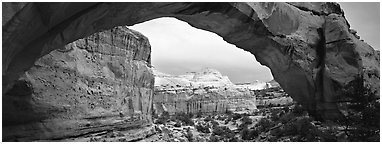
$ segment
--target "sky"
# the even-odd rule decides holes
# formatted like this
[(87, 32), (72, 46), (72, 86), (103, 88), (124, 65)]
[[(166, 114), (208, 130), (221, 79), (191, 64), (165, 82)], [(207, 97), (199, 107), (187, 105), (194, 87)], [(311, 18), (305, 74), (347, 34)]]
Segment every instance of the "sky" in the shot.
[[(226, 42), (219, 36), (211, 32), (206, 31), (194, 28), (187, 23), (173, 18), (160, 18), (144, 22), (130, 27), (132, 29), (139, 31), (148, 38), (152, 48), (151, 59), (152, 65), (158, 70), (165, 73), (176, 75), (199, 71), (203, 68), (207, 67), (216, 69), (224, 75), (228, 76), (231, 81), (235, 83), (252, 82), (256, 80), (269, 81), (273, 79), (270, 69), (257, 62), (253, 55)], [(344, 10), (346, 19), (350, 22), (351, 28), (356, 30), (358, 35), (375, 49), (379, 49), (380, 45), (379, 30), (379, 3), (344, 3), (339, 3)]]
[(348, 21), (351, 29), (355, 29), (357, 31), (357, 35), (359, 35), (364, 41), (370, 45), (375, 49), (380, 49), (380, 4), (376, 2), (340, 2), (341, 7), (344, 11), (345, 13), (345, 17)]

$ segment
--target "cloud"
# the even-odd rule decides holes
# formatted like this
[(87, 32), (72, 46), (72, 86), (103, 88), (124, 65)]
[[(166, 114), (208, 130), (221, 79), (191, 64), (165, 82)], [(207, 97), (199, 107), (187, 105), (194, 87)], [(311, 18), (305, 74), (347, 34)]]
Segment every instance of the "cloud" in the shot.
[(233, 82), (250, 82), (257, 80), (269, 81), (273, 78), (268, 68), (259, 64), (253, 55), (226, 42), (219, 36), (213, 33), (207, 31), (194, 28), (185, 22), (172, 18), (159, 18), (129, 27), (138, 31), (148, 37), (152, 48), (152, 64), (160, 71), (171, 74), (184, 74), (185, 72), (198, 71), (205, 67), (209, 67), (219, 70), (223, 75), (227, 75)]

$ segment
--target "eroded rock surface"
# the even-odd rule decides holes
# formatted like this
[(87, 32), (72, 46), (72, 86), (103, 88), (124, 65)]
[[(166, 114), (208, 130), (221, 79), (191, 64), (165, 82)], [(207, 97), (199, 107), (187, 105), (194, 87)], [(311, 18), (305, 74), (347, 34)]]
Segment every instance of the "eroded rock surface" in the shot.
[(86, 38), (80, 39), (60, 49), (53, 51), (37, 60), (34, 66), (26, 72), (17, 82), (10, 91), (3, 95), (3, 141), (10, 141), (20, 140), (22, 141), (55, 139), (57, 140), (91, 133), (114, 130), (144, 127), (152, 122), (151, 116), (154, 82), (154, 77), (149, 66), (150, 64), (150, 45), (147, 38), (135, 31), (131, 30), (126, 27), (117, 27), (112, 29), (94, 34)]
[(233, 111), (237, 109), (248, 109), (252, 110), (256, 109), (256, 97), (254, 93), (250, 88), (236, 85), (231, 82), (227, 76), (223, 76), (219, 71), (209, 68), (205, 68), (198, 72), (190, 72), (184, 75), (170, 75), (154, 70), (155, 80), (155, 90), (153, 102), (155, 113), (160, 114), (166, 111), (170, 114), (181, 113), (179, 112), (188, 113), (226, 113), (228, 110)]
[(119, 25), (132, 25), (149, 20), (161, 17), (173, 17), (187, 22), (194, 27), (216, 33), (226, 41), (253, 54), (260, 63), (270, 68), (275, 79), (287, 93), (300, 103), (311, 113), (317, 117), (325, 119), (337, 119), (341, 117), (337, 104), (343, 90), (342, 88), (359, 77), (366, 80), (365, 84), (369, 84), (374, 90), (379, 90), (379, 60), (371, 47), (359, 39), (350, 28), (338, 3), (275, 3), (268, 3), (31, 3), (19, 5), (9, 9), (15, 3), (3, 3), (3, 13), (8, 14), (3, 21), (3, 91), (8, 91), (23, 72), (31, 68), (38, 58), (47, 54), (52, 50), (61, 48), (66, 44), (104, 29), (109, 29)]

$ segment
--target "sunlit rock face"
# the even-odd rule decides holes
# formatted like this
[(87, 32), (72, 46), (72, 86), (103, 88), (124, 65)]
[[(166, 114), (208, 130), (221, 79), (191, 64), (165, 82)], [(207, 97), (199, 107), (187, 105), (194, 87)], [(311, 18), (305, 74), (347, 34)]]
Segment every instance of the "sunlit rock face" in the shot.
[(117, 27), (112, 29), (97, 33), (69, 44), (42, 57), (36, 61), (34, 66), (29, 69), (6, 94), (3, 95), (3, 136), (3, 140), (8, 141), (12, 141), (19, 140), (24, 141), (44, 139), (61, 139), (104, 130), (120, 129), (132, 127), (137, 128), (152, 123), (151, 115), (154, 83), (154, 79), (150, 67), (150, 45), (147, 38), (137, 32), (124, 27)]
[(235, 85), (229, 80), (228, 76), (223, 76), (220, 72), (214, 69), (210, 68), (204, 68), (198, 72), (188, 72), (187, 74), (183, 75), (172, 75), (163, 73), (155, 69), (153, 69), (155, 77), (155, 86), (156, 86), (161, 89), (171, 88), (175, 88), (180, 86), (185, 87), (193, 88), (214, 87), (231, 87)]
[(235, 84), (235, 87), (239, 89), (243, 89), (258, 90), (268, 89), (269, 88), (280, 87), (280, 85), (275, 81), (274, 80), (267, 82), (256, 80), (254, 82), (246, 83), (241, 83)]
[(227, 76), (223, 76), (219, 71), (209, 68), (205, 68), (198, 72), (190, 72), (184, 75), (171, 75), (160, 72), (154, 69), (155, 81), (155, 91), (153, 101), (154, 111), (159, 115), (165, 111), (170, 114), (181, 113), (181, 112), (186, 113), (223, 113), (229, 110), (233, 111), (237, 109), (247, 109), (252, 110), (256, 109), (256, 97), (254, 93), (251, 89), (239, 87), (232, 83)]
[(328, 119), (337, 119), (341, 117), (337, 103), (345, 86), (359, 77), (363, 79), (375, 90), (379, 90), (379, 59), (373, 49), (367, 44), (359, 40), (349, 26), (339, 5), (335, 3), (268, 3), (31, 3), (25, 4), (3, 3), (3, 59), (3, 91), (8, 92), (17, 79), (27, 70), (31, 69), (35, 61), (53, 50), (58, 49), (69, 43), (102, 30), (109, 29), (121, 25), (131, 25), (161, 17), (174, 17), (180, 20), (187, 22), (194, 27), (216, 33), (226, 41), (253, 54), (260, 63), (270, 68), (274, 78), (289, 95), (296, 101), (302, 104), (312, 114), (319, 118)]

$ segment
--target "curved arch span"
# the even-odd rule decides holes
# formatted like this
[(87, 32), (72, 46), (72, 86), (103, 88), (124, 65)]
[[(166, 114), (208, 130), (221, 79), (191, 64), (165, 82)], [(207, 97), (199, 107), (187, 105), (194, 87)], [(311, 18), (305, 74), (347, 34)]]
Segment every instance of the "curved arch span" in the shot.
[[(309, 4), (303, 3), (22, 3), (18, 4), (4, 3), (2, 8), (7, 10), (3, 14), (3, 91), (7, 91), (24, 71), (29, 69), (37, 59), (46, 54), (69, 43), (99, 31), (123, 25), (132, 25), (160, 17), (173, 17), (186, 22), (194, 27), (216, 33), (226, 41), (253, 54), (260, 63), (270, 68), (274, 78), (293, 99), (302, 104), (310, 112), (318, 117), (326, 119), (336, 119), (341, 116), (337, 107), (337, 99), (334, 82), (340, 85), (347, 83), (353, 79), (339, 79), (335, 73), (329, 73), (333, 67), (340, 67), (341, 72), (346, 71), (346, 77), (353, 77), (360, 74), (362, 65), (359, 56), (354, 47), (349, 49), (344, 53), (351, 53), (353, 57), (346, 57), (347, 62), (345, 66), (335, 61), (341, 61), (344, 57), (326, 57), (326, 51), (325, 37), (330, 36), (330, 30), (324, 28), (328, 26), (346, 25), (343, 13), (338, 4), (332, 3), (313, 3)], [(328, 22), (327, 19), (338, 19), (340, 22)], [(339, 28), (348, 29), (348, 27), (344, 26)]]

